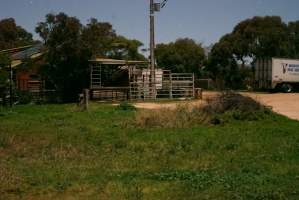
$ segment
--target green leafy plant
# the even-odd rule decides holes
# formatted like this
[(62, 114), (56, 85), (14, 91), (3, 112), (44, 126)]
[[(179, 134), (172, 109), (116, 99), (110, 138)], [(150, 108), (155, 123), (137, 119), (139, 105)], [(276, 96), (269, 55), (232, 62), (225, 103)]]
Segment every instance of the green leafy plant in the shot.
[(30, 92), (24, 91), (17, 91), (17, 96), (19, 105), (20, 104), (28, 104), (32, 102), (33, 98), (32, 94)]
[(137, 110), (135, 106), (127, 102), (123, 102), (121, 103), (117, 106), (118, 111), (119, 110), (126, 111), (136, 111)]

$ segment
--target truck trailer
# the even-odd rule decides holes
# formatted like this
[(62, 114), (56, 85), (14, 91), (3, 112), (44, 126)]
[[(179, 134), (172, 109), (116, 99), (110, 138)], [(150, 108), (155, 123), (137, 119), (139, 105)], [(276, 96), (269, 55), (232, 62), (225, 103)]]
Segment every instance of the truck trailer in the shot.
[(285, 92), (292, 92), (296, 88), (298, 88), (299, 84), (299, 60), (294, 59), (274, 58), (269, 59), (258, 59), (255, 63), (255, 79), (257, 88), (262, 89), (281, 90)]

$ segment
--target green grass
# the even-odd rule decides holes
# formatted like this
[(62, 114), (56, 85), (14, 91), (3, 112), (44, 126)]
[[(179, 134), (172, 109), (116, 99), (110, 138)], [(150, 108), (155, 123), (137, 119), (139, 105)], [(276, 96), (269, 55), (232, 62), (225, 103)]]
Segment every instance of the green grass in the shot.
[(104, 104), (93, 104), (88, 112), (78, 112), (75, 105), (65, 105), (19, 106), (10, 111), (6, 109), (0, 109), (0, 199), (157, 199), (288, 199), (299, 199), (299, 123), (277, 115), (271, 115), (266, 119), (259, 121), (234, 121), (218, 126), (196, 125), (192, 128), (176, 129), (145, 129), (134, 127), (131, 122), (134, 118), (135, 111), (126, 111)]

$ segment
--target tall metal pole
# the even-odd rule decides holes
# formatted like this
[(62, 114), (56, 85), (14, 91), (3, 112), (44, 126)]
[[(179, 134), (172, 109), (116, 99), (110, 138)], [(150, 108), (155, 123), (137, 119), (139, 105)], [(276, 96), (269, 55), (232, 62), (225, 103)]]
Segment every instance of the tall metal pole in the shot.
[(155, 6), (154, 0), (150, 0), (150, 78), (150, 84), (152, 92), (153, 97), (155, 98), (156, 94), (154, 93), (156, 93), (155, 74), (155, 14), (155, 10), (154, 6)]

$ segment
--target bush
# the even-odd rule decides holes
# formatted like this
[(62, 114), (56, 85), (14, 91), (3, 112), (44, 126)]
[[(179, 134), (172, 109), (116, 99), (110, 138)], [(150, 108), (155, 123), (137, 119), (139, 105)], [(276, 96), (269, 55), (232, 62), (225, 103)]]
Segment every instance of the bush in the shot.
[(264, 106), (255, 100), (249, 97), (236, 93), (229, 91), (225, 92), (224, 92), (217, 96), (212, 98), (207, 99), (207, 104), (204, 108), (204, 111), (209, 112), (215, 114), (222, 114), (229, 111), (234, 111), (236, 110), (240, 112), (253, 112), (266, 109), (265, 106)]
[(4, 103), (6, 96), (9, 92), (8, 86), (9, 86), (8, 78), (6, 77), (8, 77), (8, 73), (5, 71), (0, 69), (0, 99), (4, 102), (0, 102), (0, 103), (4, 104)]
[(217, 116), (219, 117), (221, 122), (226, 121), (230, 121), (231, 119), (236, 120), (243, 120), (252, 121), (266, 118), (264, 117), (272, 112), (263, 105), (250, 97), (229, 91), (222, 93), (215, 97), (207, 100), (207, 105), (202, 110), (210, 115)]
[(123, 102), (119, 104), (117, 108), (118, 110), (127, 111), (134, 111), (137, 109), (134, 107), (135, 106), (127, 102)]
[(163, 109), (152, 111), (147, 110), (145, 111), (141, 111), (136, 114), (135, 122), (138, 127), (153, 128), (182, 128), (195, 126), (201, 124), (208, 124), (217, 125), (229, 122), (233, 120), (242, 120), (251, 121), (263, 119), (269, 115), (271, 111), (260, 103), (249, 97), (243, 96), (237, 93), (229, 92), (225, 92), (213, 98), (208, 99), (205, 106), (192, 107), (187, 105), (178, 107), (174, 109)]
[(17, 96), (19, 105), (20, 104), (28, 104), (32, 102), (33, 98), (32, 94), (30, 92), (24, 91), (17, 91)]

